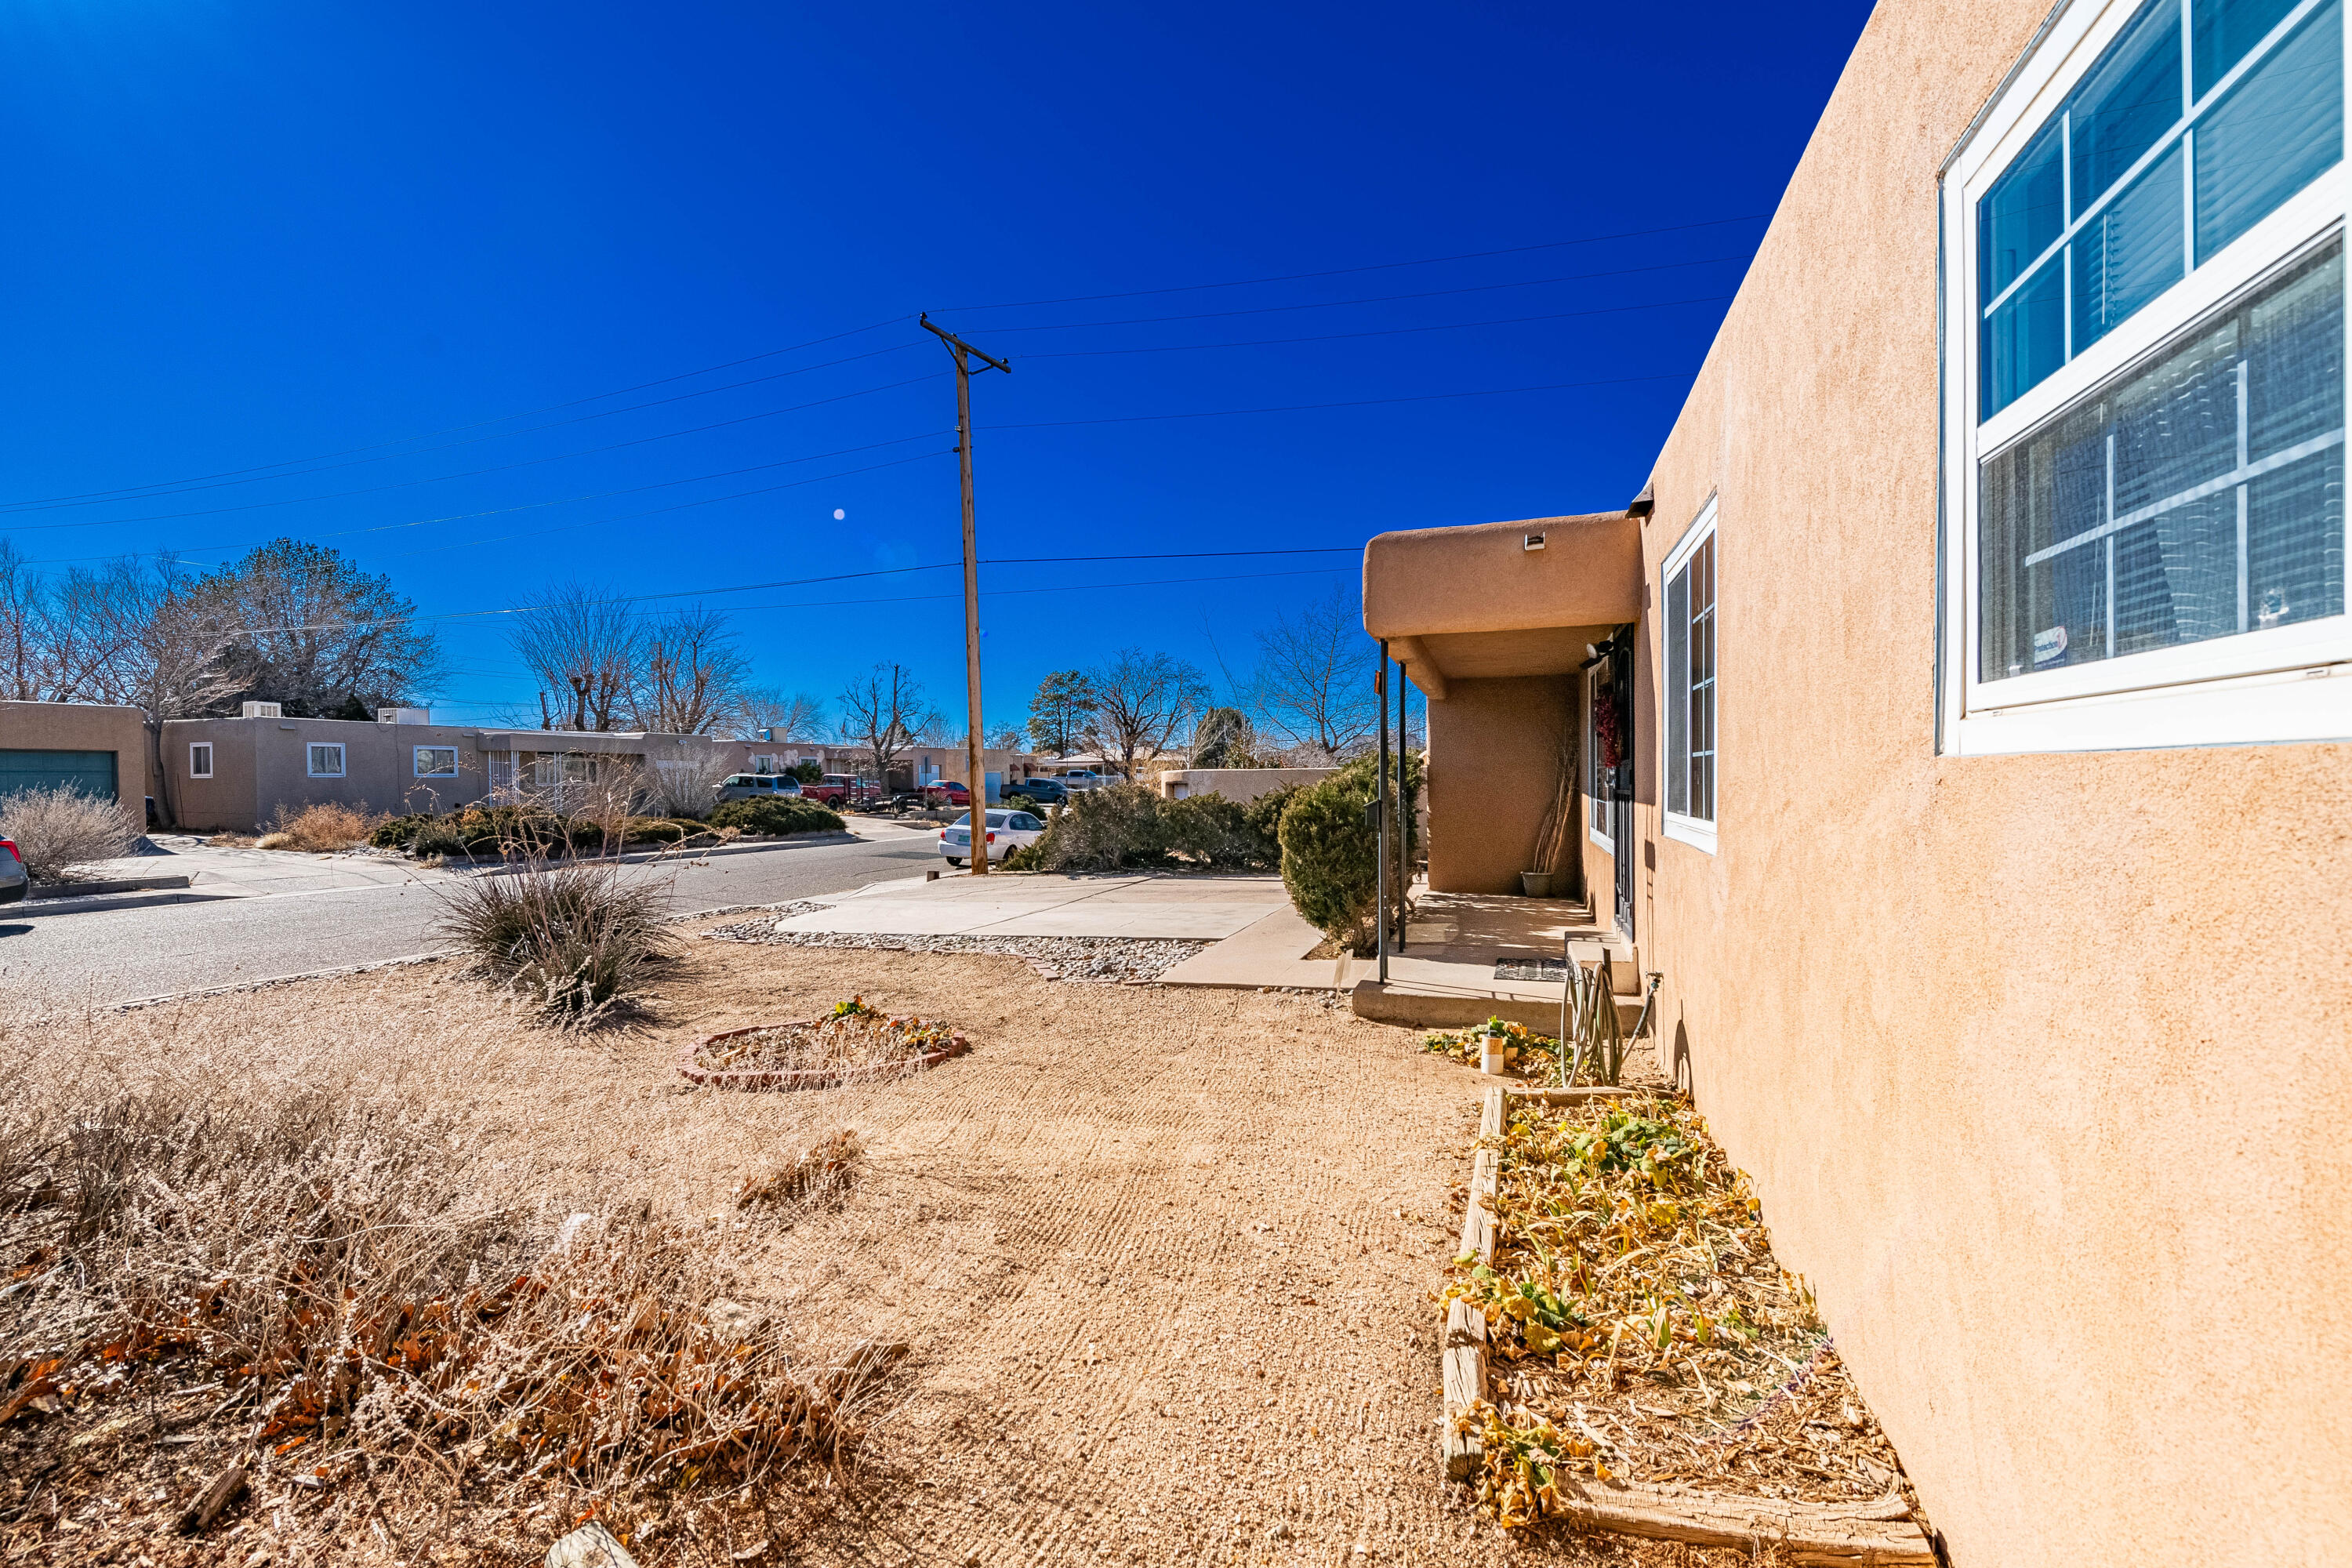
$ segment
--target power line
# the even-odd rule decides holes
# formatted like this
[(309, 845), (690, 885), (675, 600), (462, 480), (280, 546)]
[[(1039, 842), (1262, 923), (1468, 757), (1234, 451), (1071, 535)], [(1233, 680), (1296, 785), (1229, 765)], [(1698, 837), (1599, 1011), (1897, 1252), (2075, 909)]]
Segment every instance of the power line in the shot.
[(1757, 214), (1660, 227), (1580, 237), (1486, 251), (1289, 274), (1151, 289), (954, 307), (961, 310), (984, 310), (1144, 297), (1333, 277), (1490, 258), (1688, 231), (1769, 218), (1769, 214)]
[(1569, 281), (1586, 280), (1745, 261), (1746, 257), (1729, 256), (1558, 276), (1549, 278), (1406, 293), (1144, 318), (1124, 318), (1086, 322), (1045, 323), (990, 329), (998, 333), (1081, 330), (1097, 327), (1171, 323), (1349, 307), (1366, 304), (1396, 302), (1542, 286)]
[[(193, 494), (206, 490), (306, 476), (397, 458), (419, 457), (457, 447), (540, 433), (596, 419), (643, 411), (722, 392), (730, 391), (823, 370), (905, 350), (913, 344), (898, 344), (892, 347), (764, 376), (618, 408), (604, 410), (569, 419), (446, 443), (439, 447), (421, 447), (404, 452), (355, 458), (349, 462), (327, 464), (249, 479), (226, 479), (216, 483), (151, 489), (150, 493), (127, 499), (140, 500), (156, 500), (167, 495)], [(0, 515), (16, 515), (43, 510), (63, 510), (72, 507), (121, 503), (115, 500), (64, 501), (47, 505), (24, 504), (0, 508)], [(411, 484), (435, 482), (426, 479), (405, 481)], [(256, 504), (262, 505), (292, 504), (282, 501)], [(202, 515), (205, 513), (166, 514), (166, 516)], [(612, 449), (603, 447), (590, 451)]]
[(0, 503), (0, 508), (10, 509), (99, 498), (143, 499), (144, 493), (310, 462), (318, 462), (478, 428), (513, 419), (530, 417), (708, 374), (876, 331), (906, 319), (895, 316), (863, 327), (629, 386), (528, 410), (425, 432), (387, 441), (236, 469), (110, 489)]
[(940, 379), (950, 373), (939, 372), (724, 421), (506, 464), (339, 492), (172, 513), (68, 522), (10, 525), (13, 531), (32, 531), (179, 520), (353, 498), (456, 479), (469, 479), (650, 444), (768, 419)]
[(1371, 330), (1276, 339), (1150, 346), (1089, 351), (1061, 351), (1017, 356), (1024, 359), (1116, 356), (1306, 343), (1403, 335), (1538, 322), (1725, 301), (1736, 296), (1723, 295), (1476, 321)]
[[(951, 432), (935, 431), (850, 447), (678, 479), (457, 514), (446, 514), (401, 522), (306, 534), (305, 539), (313, 541), (402, 531), (445, 522), (463, 521), (601, 500), (753, 473), (941, 437)], [(68, 563), (96, 560), (133, 559), (202, 554), (254, 548), (270, 541), (250, 540), (240, 543), (168, 547), (150, 552), (117, 552), (100, 555), (72, 558), (40, 558), (26, 561), (26, 564)], [(507, 538), (535, 537), (624, 519), (608, 517)], [(783, 487), (767, 487), (705, 499), (697, 505), (763, 494)], [(845, 471), (851, 474), (872, 470), (863, 468)], [(630, 516), (656, 515), (655, 511), (625, 515)], [(483, 543), (499, 542), (487, 540), (466, 542)], [(830, 474), (820, 478), (846, 477)]]
[(991, 430), (1036, 429), (1128, 423), (1152, 422), (1404, 404), (1690, 379), (1691, 373), (1669, 373), (1662, 374), (1383, 398), (1219, 410), (1039, 422), (982, 426)]
[[(597, 604), (627, 605), (895, 575), (962, 567), (961, 559), (897, 568), (884, 568), (805, 578), (737, 584), (718, 584), (663, 593), (599, 597)], [(1120, 552), (1098, 555), (986, 559), (979, 564), (989, 565), (1275, 556), (1316, 553), (1359, 553), (1360, 546), (1347, 546), (1181, 552)], [(493, 609), (439, 613), (361, 621), (348, 620), (234, 629), (237, 634), (357, 629), (424, 621), (443, 621), (510, 616), (554, 607), (544, 604)], [(773, 607), (737, 605), (730, 610)], [(1249, 574), (1244, 576), (1281, 575), (1285, 574)], [(1341, 568), (1318, 568), (1312, 571), (1345, 570)], [(1178, 581), (1223, 580), (1206, 578)], [(845, 603), (868, 601), (825, 601)]]

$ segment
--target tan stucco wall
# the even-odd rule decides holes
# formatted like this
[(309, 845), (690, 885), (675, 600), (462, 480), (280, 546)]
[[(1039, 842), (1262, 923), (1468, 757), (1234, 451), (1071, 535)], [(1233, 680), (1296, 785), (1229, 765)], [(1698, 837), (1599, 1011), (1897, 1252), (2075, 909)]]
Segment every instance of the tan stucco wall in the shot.
[(135, 809), (152, 791), (143, 712), (136, 707), (89, 704), (0, 701), (0, 749), (61, 751), (108, 751), (115, 753), (119, 797)]
[[(183, 825), (194, 829), (247, 830), (269, 825), (280, 807), (292, 814), (309, 804), (343, 804), (372, 812), (444, 810), (489, 793), (478, 728), (444, 725), (389, 725), (353, 721), (241, 719), (173, 721), (163, 726), (164, 758), (173, 773)], [(413, 772), (413, 748), (421, 745), (457, 747), (459, 773), (456, 779), (415, 778)], [(345, 774), (340, 778), (311, 778), (307, 772), (308, 745), (313, 742), (338, 742), (345, 747)], [(215, 745), (215, 778), (199, 780), (189, 775), (189, 745), (207, 740)]]
[(1162, 771), (1150, 777), (1154, 787), (1165, 799), (1217, 795), (1238, 804), (1246, 804), (1282, 787), (1317, 784), (1338, 771), (1331, 767), (1304, 768), (1225, 769), (1184, 769)]
[(1572, 721), (1573, 679), (1564, 675), (1452, 682), (1446, 701), (1429, 703), (1428, 845), (1429, 887), (1439, 892), (1518, 893), (1539, 833), (1557, 765), (1555, 735), (1541, 718), (1549, 714), (1561, 725)]
[(1654, 471), (1656, 512), (1643, 532), (1646, 582), (1711, 493), (1719, 493), (1720, 852), (1711, 856), (1656, 832), (1656, 627), (1644, 626), (1643, 961), (1664, 973), (1663, 1043), (1686, 1043), (1701, 1110), (1759, 1189), (1781, 1260), (1802, 1273), (1961, 1565), (2339, 1562), (2352, 1535), (2352, 1428), (2340, 1302), (2352, 1289), (2343, 1194), (2352, 1188), (2351, 746), (2304, 744), (1975, 759), (1934, 754), (1937, 164), (2045, 16), (2046, 0), (1886, 0), (1873, 16)]

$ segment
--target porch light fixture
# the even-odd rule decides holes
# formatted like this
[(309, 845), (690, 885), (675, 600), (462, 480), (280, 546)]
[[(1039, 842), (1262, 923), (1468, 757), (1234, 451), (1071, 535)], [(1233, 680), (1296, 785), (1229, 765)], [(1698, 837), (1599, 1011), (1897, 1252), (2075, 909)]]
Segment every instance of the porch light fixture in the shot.
[(1527, 534), (1523, 536), (1523, 552), (1537, 552), (1545, 549), (1546, 534), (1539, 532)]

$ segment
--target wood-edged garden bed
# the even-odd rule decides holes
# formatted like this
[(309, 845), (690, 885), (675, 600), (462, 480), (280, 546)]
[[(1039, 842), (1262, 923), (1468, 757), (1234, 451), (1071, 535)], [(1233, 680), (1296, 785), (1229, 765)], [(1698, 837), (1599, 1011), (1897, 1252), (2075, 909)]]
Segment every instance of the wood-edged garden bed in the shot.
[(1683, 1100), (1610, 1089), (1513, 1090), (1487, 1089), (1460, 1247), (1444, 1293), (1444, 1475), (1476, 1486), (1481, 1507), (1509, 1528), (1543, 1521), (1706, 1546), (1777, 1547), (1795, 1563), (1930, 1564), (1937, 1561), (1895, 1456), (1836, 1353), (1802, 1283), (1774, 1260), (1757, 1200)]

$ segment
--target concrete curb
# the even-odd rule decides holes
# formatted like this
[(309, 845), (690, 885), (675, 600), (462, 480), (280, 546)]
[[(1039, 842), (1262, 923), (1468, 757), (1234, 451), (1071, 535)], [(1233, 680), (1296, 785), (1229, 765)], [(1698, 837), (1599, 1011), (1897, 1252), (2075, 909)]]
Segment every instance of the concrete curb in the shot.
[(166, 905), (234, 900), (252, 896), (247, 894), (188, 891), (164, 891), (150, 894), (125, 892), (39, 900), (27, 900), (0, 906), (0, 921), (36, 916), (43, 917), (147, 908)]
[(191, 885), (191, 875), (179, 875), (39, 884), (35, 884), (28, 889), (26, 901), (111, 894), (188, 889)]

